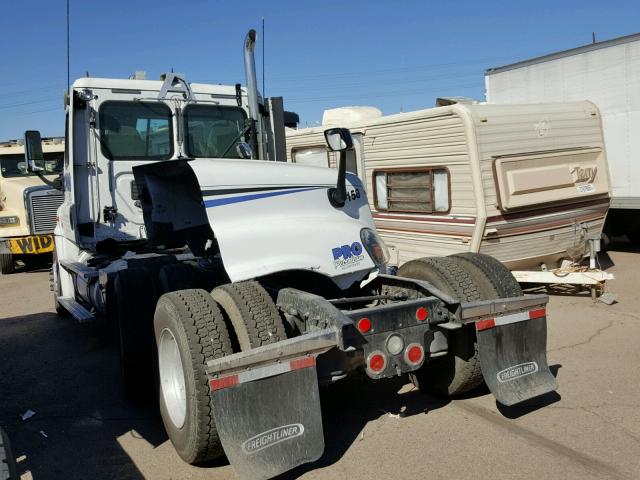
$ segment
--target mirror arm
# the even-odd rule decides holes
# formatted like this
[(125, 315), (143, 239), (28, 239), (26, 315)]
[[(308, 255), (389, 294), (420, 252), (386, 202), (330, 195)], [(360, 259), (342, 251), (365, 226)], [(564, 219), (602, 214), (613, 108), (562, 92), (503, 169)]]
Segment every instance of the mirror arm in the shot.
[(341, 150), (339, 158), (338, 175), (337, 186), (328, 190), (328, 194), (331, 205), (337, 208), (340, 208), (344, 206), (346, 201), (346, 150)]
[(63, 191), (63, 175), (61, 174), (53, 180), (48, 180), (42, 172), (38, 171), (34, 171), (34, 172), (44, 184), (57, 190)]

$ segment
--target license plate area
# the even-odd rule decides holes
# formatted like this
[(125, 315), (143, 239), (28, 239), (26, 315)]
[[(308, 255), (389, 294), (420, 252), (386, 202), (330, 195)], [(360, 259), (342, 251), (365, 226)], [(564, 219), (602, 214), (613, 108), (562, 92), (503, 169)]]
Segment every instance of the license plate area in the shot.
[(433, 338), (432, 324), (442, 322), (446, 313), (441, 310), (442, 302), (433, 297), (419, 299), (345, 312), (351, 319), (364, 340), (361, 345), (364, 355), (366, 372), (369, 377), (375, 379), (387, 378), (416, 370), (423, 364)]

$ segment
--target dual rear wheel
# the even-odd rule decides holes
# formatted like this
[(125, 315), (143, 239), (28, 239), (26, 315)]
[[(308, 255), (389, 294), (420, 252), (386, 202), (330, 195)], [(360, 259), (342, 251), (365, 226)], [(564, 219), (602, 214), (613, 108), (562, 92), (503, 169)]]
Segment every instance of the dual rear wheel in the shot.
[(220, 457), (223, 453), (214, 418), (206, 367), (209, 360), (254, 348), (286, 339), (283, 322), (275, 305), (268, 294), (258, 282), (243, 282), (216, 287), (211, 293), (199, 289), (183, 290), (165, 294), (158, 301), (154, 317), (154, 328), (158, 351), (158, 367), (160, 386), (160, 411), (167, 432), (176, 450), (182, 459), (189, 463), (195, 464)]
[[(463, 253), (445, 257), (433, 257), (414, 260), (403, 264), (398, 271), (398, 276), (425, 280), (444, 292), (462, 301), (486, 300), (519, 296), (523, 295), (521, 288), (509, 270), (492, 256), (476, 253)], [(409, 376), (413, 383), (421, 390), (441, 396), (450, 397), (466, 393), (482, 384), (483, 380), (478, 351), (477, 339), (474, 325), (470, 324), (456, 330), (447, 331), (448, 352), (444, 357), (434, 359)]]

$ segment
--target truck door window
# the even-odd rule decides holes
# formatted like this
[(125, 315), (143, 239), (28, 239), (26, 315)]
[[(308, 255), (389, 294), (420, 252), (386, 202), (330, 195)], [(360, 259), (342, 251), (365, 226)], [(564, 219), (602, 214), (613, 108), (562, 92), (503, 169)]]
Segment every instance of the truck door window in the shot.
[(186, 127), (186, 145), (187, 153), (190, 157), (207, 158), (241, 158), (235, 147), (237, 143), (248, 141), (249, 132), (243, 133), (246, 122), (246, 113), (242, 108), (229, 106), (211, 105), (190, 105), (185, 108), (184, 115)]
[(169, 159), (173, 156), (172, 113), (168, 106), (162, 103), (142, 102), (108, 101), (101, 105), (99, 114), (100, 122), (101, 149), (104, 156), (111, 160), (164, 160)]
[(382, 171), (378, 170), (374, 172), (374, 196), (376, 209), (381, 211), (431, 213), (447, 213), (450, 207), (449, 171), (443, 168), (421, 168), (419, 169), (403, 169)]

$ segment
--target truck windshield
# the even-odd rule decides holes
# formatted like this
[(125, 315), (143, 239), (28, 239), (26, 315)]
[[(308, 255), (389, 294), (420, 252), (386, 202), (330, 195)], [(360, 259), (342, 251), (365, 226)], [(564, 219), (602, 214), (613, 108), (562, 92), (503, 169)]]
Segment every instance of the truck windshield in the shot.
[(163, 103), (153, 102), (107, 101), (100, 108), (100, 140), (102, 153), (110, 160), (166, 160), (171, 158), (173, 154), (172, 131), (172, 113), (169, 107)]
[[(0, 174), (5, 178), (33, 176), (37, 174), (27, 171), (25, 159), (24, 155), (17, 154), (15, 155), (6, 155), (0, 156)], [(44, 175), (56, 175), (62, 173), (64, 158), (64, 152), (48, 152), (44, 154)]]
[(242, 108), (230, 106), (208, 105), (195, 105), (191, 104), (185, 109), (184, 114), (187, 135), (186, 140), (187, 154), (191, 157), (220, 158), (241, 158), (235, 147), (237, 143), (247, 141), (243, 132), (245, 127), (246, 113)]

